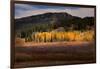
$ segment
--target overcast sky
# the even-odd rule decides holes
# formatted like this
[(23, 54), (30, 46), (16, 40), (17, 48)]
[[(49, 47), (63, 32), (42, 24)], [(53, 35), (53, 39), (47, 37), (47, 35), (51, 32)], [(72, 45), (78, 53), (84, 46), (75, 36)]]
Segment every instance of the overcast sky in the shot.
[(74, 16), (83, 17), (81, 18), (88, 16), (88, 17), (93, 16), (94, 16), (94, 8), (90, 8), (76, 7), (69, 7), (65, 6), (67, 7), (61, 6), (54, 6), (40, 5), (36, 5), (22, 4), (15, 4), (15, 18), (20, 18), (29, 16), (41, 14), (49, 12), (66, 12)]

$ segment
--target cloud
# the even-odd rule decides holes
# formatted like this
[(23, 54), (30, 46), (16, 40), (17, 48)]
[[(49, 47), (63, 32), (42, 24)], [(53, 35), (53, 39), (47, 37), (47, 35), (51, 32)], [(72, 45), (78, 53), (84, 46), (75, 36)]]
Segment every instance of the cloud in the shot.
[(73, 10), (66, 9), (66, 13), (67, 12), (72, 15), (74, 16), (78, 16), (84, 18), (82, 17), (90, 16), (94, 16), (94, 8), (79, 8), (81, 9)]
[(94, 16), (94, 8), (88, 8), (74, 7), (69, 7), (65, 6), (67, 7), (61, 6), (54, 6), (40, 5), (35, 5), (21, 4), (15, 4), (15, 18), (19, 18), (29, 16), (41, 14), (49, 12), (66, 12), (74, 16), (78, 16), (84, 18), (82, 17), (90, 16)]

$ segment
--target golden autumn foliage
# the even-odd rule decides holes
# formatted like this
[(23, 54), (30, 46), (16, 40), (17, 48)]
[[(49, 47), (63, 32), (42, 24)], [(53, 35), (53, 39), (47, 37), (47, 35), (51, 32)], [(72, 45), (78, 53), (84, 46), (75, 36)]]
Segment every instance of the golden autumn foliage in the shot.
[(61, 41), (92, 41), (94, 38), (94, 32), (92, 31), (87, 31), (83, 32), (79, 31), (70, 31), (68, 32), (39, 32), (33, 35), (32, 34), (32, 39), (35, 39), (32, 41), (41, 42), (48, 42)]

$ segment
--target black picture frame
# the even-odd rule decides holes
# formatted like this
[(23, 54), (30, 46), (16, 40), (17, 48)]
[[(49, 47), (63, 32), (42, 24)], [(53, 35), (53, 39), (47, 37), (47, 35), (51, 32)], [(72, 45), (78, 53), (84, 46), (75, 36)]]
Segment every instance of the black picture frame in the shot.
[[(55, 6), (66, 6), (64, 7), (68, 6), (71, 7), (69, 6), (73, 7), (77, 7), (90, 8), (94, 8), (94, 25), (95, 23), (94, 27), (94, 31), (95, 35), (94, 37), (95, 49), (94, 47), (95, 51), (95, 61), (91, 63), (96, 63), (96, 6), (94, 5), (88, 5), (74, 4), (60, 3), (56, 3), (42, 2), (28, 1), (11, 1), (11, 26), (10, 24), (11, 28), (11, 37), (10, 35), (11, 39), (10, 42), (11, 40), (11, 48), (10, 46), (11, 52), (11, 57), (10, 61), (11, 59), (11, 64), (10, 65), (12, 66), (10, 66), (12, 69), (17, 67), (15, 67), (15, 57), (16, 59), (15, 54), (15, 17), (14, 19), (15, 13), (15, 3), (20, 4), (25, 4), (38, 5), (49, 5), (52, 6), (50, 5)], [(63, 65), (69, 65), (82, 64), (88, 64), (88, 62), (86, 63), (75, 63), (65, 64), (67, 63), (63, 64), (65, 63), (61, 64), (54, 64), (52, 63), (47, 65), (43, 64), (45, 65), (40, 64), (42, 65), (30, 66), (20, 66), (16, 68), (18, 68), (31, 67), (37, 67), (46, 66), (50, 66)], [(90, 63), (89, 62), (89, 64), (90, 64)]]

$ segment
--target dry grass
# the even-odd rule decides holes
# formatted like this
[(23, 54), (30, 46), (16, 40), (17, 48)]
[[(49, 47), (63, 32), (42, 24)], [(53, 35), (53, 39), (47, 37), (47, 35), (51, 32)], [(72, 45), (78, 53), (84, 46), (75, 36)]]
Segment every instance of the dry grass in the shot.
[(24, 39), (20, 38), (15, 38), (15, 46), (17, 46), (22, 45), (22, 47), (25, 43), (25, 39), (23, 38)]
[(21, 46), (15, 47), (15, 54), (16, 52), (15, 57), (16, 57), (15, 60), (15, 67), (20, 67), (35, 66), (44, 65), (49, 64), (47, 65), (52, 64), (69, 64), (84, 63), (94, 63), (96, 58), (95, 55), (96, 57), (95, 52), (95, 43), (89, 42), (83, 43), (85, 42), (81, 43), (83, 42), (76, 44), (78, 43), (68, 42), (70, 43), (65, 44), (67, 43), (58, 44), (50, 46), (49, 44), (45, 46), (43, 45), (35, 46), (25, 47)]
[(95, 43), (94, 40), (94, 32), (92, 31), (87, 31), (83, 32), (77, 31), (71, 31), (67, 32), (46, 32), (36, 33), (34, 37), (32, 34), (32, 38), (35, 39), (31, 42), (25, 42), (25, 39), (20, 38), (16, 38), (15, 41), (16, 46), (15, 47), (15, 63), (14, 67), (19, 67), (36, 66), (47, 65), (64, 64), (68, 64), (85, 63), (95, 63), (96, 61)]

